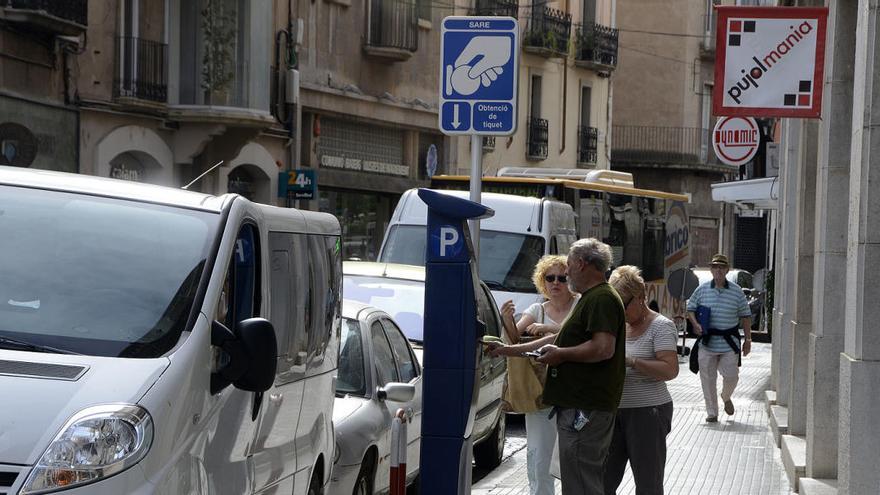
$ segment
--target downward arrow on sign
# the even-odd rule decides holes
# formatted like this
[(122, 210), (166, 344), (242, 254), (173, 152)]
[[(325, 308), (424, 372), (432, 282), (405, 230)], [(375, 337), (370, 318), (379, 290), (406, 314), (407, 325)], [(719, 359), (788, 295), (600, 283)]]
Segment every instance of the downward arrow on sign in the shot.
[(453, 104), (453, 119), (451, 123), (454, 128), (456, 129), (460, 126), (459, 113), (459, 105), (455, 104), (454, 106)]

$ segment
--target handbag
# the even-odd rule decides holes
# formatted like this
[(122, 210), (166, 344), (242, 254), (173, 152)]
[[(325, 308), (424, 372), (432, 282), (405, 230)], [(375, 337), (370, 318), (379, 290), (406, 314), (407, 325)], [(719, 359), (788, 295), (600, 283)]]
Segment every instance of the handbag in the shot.
[[(532, 359), (523, 357), (507, 357), (507, 375), (505, 379), (502, 395), (502, 408), (505, 412), (524, 413), (534, 412), (545, 408), (542, 398), (547, 371), (547, 366)], [(541, 323), (545, 322), (543, 305), (541, 305)]]

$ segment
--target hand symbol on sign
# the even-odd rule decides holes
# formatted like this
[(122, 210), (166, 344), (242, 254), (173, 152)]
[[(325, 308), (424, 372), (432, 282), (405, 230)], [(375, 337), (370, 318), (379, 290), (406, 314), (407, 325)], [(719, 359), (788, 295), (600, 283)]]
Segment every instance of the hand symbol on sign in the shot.
[(456, 60), (454, 65), (446, 65), (446, 92), (447, 96), (451, 95), (453, 90), (462, 95), (471, 95), (479, 89), (480, 84), (488, 88), (503, 72), (503, 67), (509, 60), (511, 56), (511, 44), (509, 38), (497, 36), (476, 36), (470, 40), (468, 44)]

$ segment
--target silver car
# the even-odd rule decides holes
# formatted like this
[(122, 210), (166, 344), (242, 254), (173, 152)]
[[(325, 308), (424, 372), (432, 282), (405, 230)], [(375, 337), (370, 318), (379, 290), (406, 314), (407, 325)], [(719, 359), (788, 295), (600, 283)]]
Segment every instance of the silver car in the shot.
[[(417, 352), (422, 349), (425, 287), (425, 268), (421, 266), (368, 262), (343, 262), (343, 291), (344, 297), (377, 307), (389, 313), (400, 327)], [(506, 418), (501, 408), (503, 383), (506, 377), (506, 359), (502, 357), (493, 357), (483, 351), (482, 346), (479, 366), (480, 386), (476, 413), (472, 432), (474, 461), (479, 468), (493, 469), (501, 463), (506, 433)], [(485, 324), (487, 334), (500, 337), (502, 326), (499, 312), (487, 285), (481, 282), (476, 289), (477, 317)]]
[(422, 389), (421, 368), (416, 354), (396, 323), (383, 311), (346, 299), (343, 303), (343, 319), (340, 341), (340, 354), (333, 419), (336, 436), (336, 449), (329, 493), (342, 495), (383, 493), (389, 491), (391, 427), (394, 415), (401, 409), (408, 420), (407, 431), (407, 483), (412, 484), (418, 473), (420, 444)]

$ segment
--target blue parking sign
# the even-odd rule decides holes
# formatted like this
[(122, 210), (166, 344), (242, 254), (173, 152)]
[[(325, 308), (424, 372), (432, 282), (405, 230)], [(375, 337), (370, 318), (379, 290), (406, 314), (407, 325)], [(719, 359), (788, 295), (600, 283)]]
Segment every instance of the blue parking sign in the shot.
[(509, 17), (471, 17), (451, 16), (443, 20), (441, 38), (440, 108), (439, 123), (441, 131), (448, 135), (478, 134), (483, 135), (509, 135), (515, 133), (517, 108), (519, 53), (518, 24), (516, 19)]

